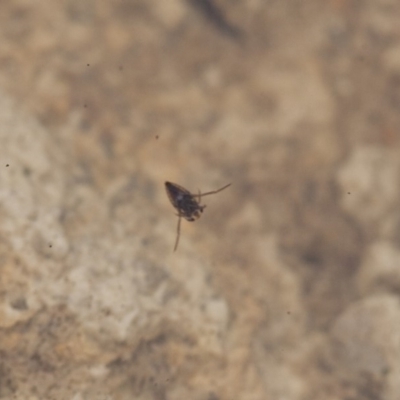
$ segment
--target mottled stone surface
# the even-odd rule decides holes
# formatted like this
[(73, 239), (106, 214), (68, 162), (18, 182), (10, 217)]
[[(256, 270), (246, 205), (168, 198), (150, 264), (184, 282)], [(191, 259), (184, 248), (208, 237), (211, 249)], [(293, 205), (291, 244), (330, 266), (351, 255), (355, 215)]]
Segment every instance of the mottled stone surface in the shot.
[[(280, 1), (176, 0), (49, 1), (3, 0), (0, 19), (0, 399), (35, 400), (399, 400), (400, 387), (400, 57), (400, 4), (397, 0), (284, 2)], [(231, 188), (202, 200), (207, 205), (201, 218), (193, 224), (183, 220), (179, 249), (173, 253), (177, 219), (163, 187), (166, 180), (179, 183), (193, 192), (213, 190), (232, 182)]]

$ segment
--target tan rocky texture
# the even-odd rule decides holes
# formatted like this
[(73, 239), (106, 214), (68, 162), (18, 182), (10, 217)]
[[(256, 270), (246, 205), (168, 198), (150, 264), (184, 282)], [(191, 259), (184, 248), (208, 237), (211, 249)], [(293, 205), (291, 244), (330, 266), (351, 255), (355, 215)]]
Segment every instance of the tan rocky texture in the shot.
[[(399, 400), (400, 387), (400, 133), (399, 93), (400, 71), (400, 3), (396, 0), (308, 2), (200, 0), (37, 1), (5, 0), (1, 3), (0, 27), (0, 399), (115, 400)], [(163, 187), (166, 180), (178, 183), (194, 192), (216, 189), (232, 181), (230, 189), (203, 199), (207, 206), (202, 217), (194, 223), (183, 222), (179, 249), (173, 253), (177, 219)]]

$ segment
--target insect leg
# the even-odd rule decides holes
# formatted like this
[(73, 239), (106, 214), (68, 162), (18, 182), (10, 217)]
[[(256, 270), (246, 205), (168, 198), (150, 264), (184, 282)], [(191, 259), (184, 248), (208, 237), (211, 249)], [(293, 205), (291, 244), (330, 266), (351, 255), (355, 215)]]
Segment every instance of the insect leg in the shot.
[(181, 215), (178, 215), (178, 219), (177, 232), (176, 240), (174, 248), (173, 252), (174, 250), (174, 253), (177, 249), (179, 241), (180, 236), (180, 232), (181, 218), (182, 218)]
[(223, 187), (217, 190), (204, 193), (200, 194), (199, 195), (199, 202), (201, 198), (201, 197), (212, 194), (215, 194), (222, 191), (223, 190), (229, 187), (230, 185), (231, 187), (231, 183), (227, 185), (226, 185)]

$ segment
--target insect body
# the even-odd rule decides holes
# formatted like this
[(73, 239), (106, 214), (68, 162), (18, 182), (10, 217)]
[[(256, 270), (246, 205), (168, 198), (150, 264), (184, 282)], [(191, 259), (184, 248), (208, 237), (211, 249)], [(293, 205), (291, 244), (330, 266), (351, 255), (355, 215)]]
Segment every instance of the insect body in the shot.
[(231, 185), (231, 183), (217, 190), (200, 194), (196, 195), (189, 192), (188, 190), (177, 184), (169, 182), (165, 182), (167, 194), (172, 204), (177, 211), (178, 221), (176, 243), (175, 241), (174, 252), (177, 249), (180, 236), (180, 225), (182, 217), (189, 221), (193, 222), (200, 217), (206, 205), (200, 205), (201, 197), (208, 195), (215, 194), (225, 189)]

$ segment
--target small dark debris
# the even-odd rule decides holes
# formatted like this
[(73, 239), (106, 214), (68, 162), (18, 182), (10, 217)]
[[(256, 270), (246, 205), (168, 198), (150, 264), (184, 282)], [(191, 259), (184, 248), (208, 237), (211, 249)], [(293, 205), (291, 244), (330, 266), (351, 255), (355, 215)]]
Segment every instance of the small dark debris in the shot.
[(222, 33), (234, 39), (240, 39), (242, 36), (242, 32), (239, 28), (228, 22), (224, 15), (222, 10), (216, 5), (214, 0), (188, 0), (190, 4), (197, 8), (210, 23), (217, 29)]
[(11, 302), (11, 306), (16, 310), (23, 311), (28, 309), (28, 306), (25, 298), (21, 297), (18, 298)]
[(210, 392), (208, 396), (208, 400), (219, 400), (219, 398), (214, 392)]
[(26, 167), (24, 167), (23, 170), (23, 174), (28, 177), (31, 175), (32, 171), (30, 168)]

